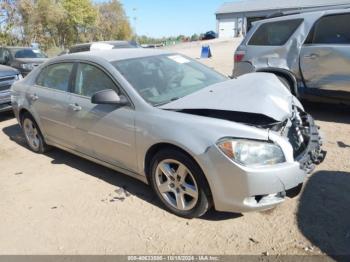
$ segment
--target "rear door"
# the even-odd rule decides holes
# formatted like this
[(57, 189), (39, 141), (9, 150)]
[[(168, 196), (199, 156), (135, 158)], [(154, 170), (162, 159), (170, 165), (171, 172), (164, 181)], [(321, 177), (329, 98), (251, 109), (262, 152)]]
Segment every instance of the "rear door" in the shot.
[(322, 17), (314, 26), (301, 50), (300, 62), (301, 70), (305, 83), (308, 88), (319, 89), (320, 92), (325, 91), (331, 92), (333, 91), (350, 92), (350, 29), (349, 31), (350, 13), (346, 14), (339, 14)]
[(31, 109), (35, 116), (39, 120), (44, 136), (55, 143), (71, 148), (73, 147), (74, 141), (71, 135), (72, 131), (72, 127), (70, 125), (69, 113), (70, 95), (69, 90), (73, 68), (73, 63), (59, 63), (57, 64), (49, 65), (41, 71), (36, 81), (36, 85), (29, 90), (29, 97), (31, 105)]
[(134, 109), (130, 106), (104, 105), (91, 104), (91, 98), (96, 92), (108, 89), (112, 89), (120, 94), (121, 90), (109, 74), (102, 68), (95, 64), (83, 63), (79, 63), (77, 69), (75, 82), (73, 90), (70, 111), (71, 121), (74, 127), (74, 133), (75, 143), (77, 146), (77, 150), (89, 156), (96, 158), (113, 165), (132, 171), (137, 171), (135, 145), (135, 127), (134, 123), (135, 113)]

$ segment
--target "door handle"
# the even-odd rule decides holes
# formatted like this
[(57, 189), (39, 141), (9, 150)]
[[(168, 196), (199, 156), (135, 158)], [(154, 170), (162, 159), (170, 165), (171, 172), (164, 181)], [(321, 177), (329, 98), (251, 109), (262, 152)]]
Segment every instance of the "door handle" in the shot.
[(70, 107), (73, 111), (77, 112), (82, 110), (82, 107), (77, 104), (76, 102), (75, 104), (71, 104), (69, 105)]
[(313, 53), (312, 54), (306, 55), (303, 57), (311, 59), (315, 59), (319, 57), (319, 54)]
[(38, 100), (40, 98), (35, 94), (33, 94), (29, 96), (30, 100), (34, 102)]

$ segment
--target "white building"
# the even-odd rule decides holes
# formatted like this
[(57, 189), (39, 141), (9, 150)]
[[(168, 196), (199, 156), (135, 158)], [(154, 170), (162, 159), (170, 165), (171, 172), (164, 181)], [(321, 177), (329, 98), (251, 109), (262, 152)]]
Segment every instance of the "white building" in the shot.
[(244, 35), (250, 28), (252, 22), (263, 19), (277, 13), (286, 13), (303, 12), (322, 9), (329, 9), (350, 7), (350, 0), (236, 0), (238, 1), (223, 4), (216, 13), (217, 27), (217, 31), (219, 38), (230, 38), (239, 36), (240, 34)]

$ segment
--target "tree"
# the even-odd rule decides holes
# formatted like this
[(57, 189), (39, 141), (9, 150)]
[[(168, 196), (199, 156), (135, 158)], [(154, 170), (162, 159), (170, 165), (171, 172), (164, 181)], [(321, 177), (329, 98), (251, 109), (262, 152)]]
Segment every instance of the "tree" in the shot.
[(198, 41), (199, 39), (199, 35), (195, 34), (194, 33), (191, 37), (191, 41)]
[(96, 23), (97, 17), (97, 11), (92, 4), (90, 0), (62, 0), (62, 5), (66, 13), (66, 19), (60, 23), (59, 27), (61, 36), (61, 43), (66, 46), (79, 42), (81, 40), (85, 41), (90, 39), (89, 33), (94, 27)]
[(18, 18), (16, 14), (16, 1), (14, 0), (4, 0), (0, 2), (0, 44), (14, 44), (15, 41), (16, 43), (16, 39), (13, 35), (13, 30), (15, 29), (16, 23)]
[(129, 39), (133, 36), (130, 24), (125, 14), (122, 4), (117, 0), (111, 0), (110, 2), (94, 5), (91, 0), (0, 0), (0, 44), (15, 44), (19, 42), (24, 45), (29, 45), (34, 42), (38, 42), (43, 49), (47, 49), (53, 47), (67, 47), (79, 42), (88, 42), (96, 40)]
[(59, 1), (53, 0), (19, 0), (18, 3), (18, 10), (21, 20), (20, 18), (19, 28), (21, 28), (23, 33), (23, 42), (27, 45), (36, 42), (40, 43), (42, 47), (47, 48), (45, 47), (55, 46), (59, 45), (59, 24), (66, 20), (66, 13), (62, 5)]
[(132, 35), (132, 30), (129, 22), (125, 14), (122, 4), (117, 0), (112, 0), (105, 3), (98, 4), (97, 6), (99, 13), (97, 26), (98, 28), (98, 35), (96, 36), (100, 41), (100, 39), (107, 40), (120, 40), (131, 39)]

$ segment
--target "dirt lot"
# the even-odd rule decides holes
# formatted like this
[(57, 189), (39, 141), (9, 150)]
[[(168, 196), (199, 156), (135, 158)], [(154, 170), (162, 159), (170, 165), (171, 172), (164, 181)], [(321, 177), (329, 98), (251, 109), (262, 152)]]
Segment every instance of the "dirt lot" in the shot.
[[(317, 105), (307, 104), (306, 108), (315, 116), (326, 138), (325, 145), (328, 155), (326, 160), (309, 179), (300, 197), (288, 200), (276, 209), (265, 213), (233, 214), (212, 212), (200, 219), (187, 220), (176, 217), (163, 210), (151, 190), (144, 184), (60, 150), (54, 150), (45, 155), (37, 155), (28, 150), (19, 127), (10, 114), (1, 114), (0, 120), (0, 254), (264, 254), (350, 254), (350, 110), (330, 105)], [(231, 72), (234, 46), (238, 43), (213, 41), (211, 45), (214, 57), (203, 62), (226, 74)], [(200, 44), (185, 44), (173, 48), (195, 58), (200, 56)]]

